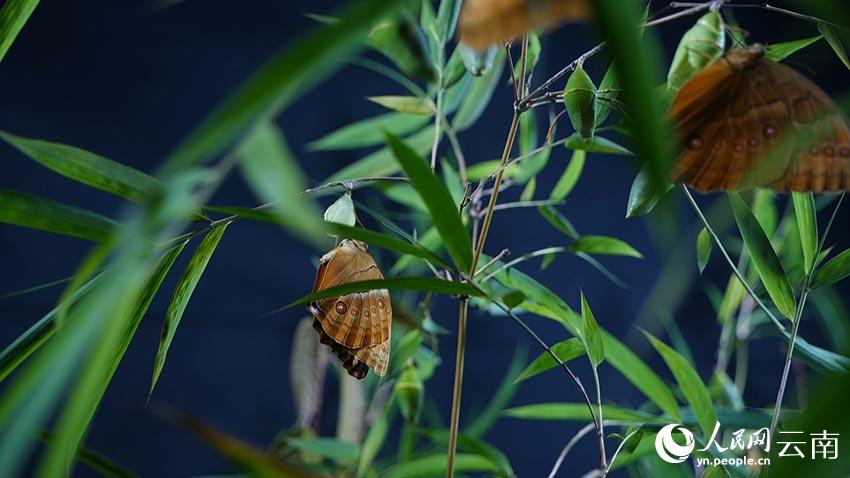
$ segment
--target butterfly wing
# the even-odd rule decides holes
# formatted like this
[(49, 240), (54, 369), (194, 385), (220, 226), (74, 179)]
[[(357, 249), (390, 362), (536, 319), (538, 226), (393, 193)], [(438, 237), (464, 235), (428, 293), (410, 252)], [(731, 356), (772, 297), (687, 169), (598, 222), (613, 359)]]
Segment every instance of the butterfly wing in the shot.
[(669, 113), (676, 123), (684, 147), (671, 175), (673, 180), (683, 182), (701, 191), (734, 190), (750, 187), (772, 187), (778, 190), (811, 190), (815, 192), (848, 188), (848, 158), (841, 159), (842, 146), (849, 157), (847, 125), (836, 106), (822, 90), (794, 70), (743, 50), (734, 49), (730, 55), (714, 63), (695, 76), (681, 89)]
[(564, 21), (580, 21), (586, 19), (589, 13), (589, 3), (584, 0), (468, 0), (464, 2), (459, 21), (459, 29), (462, 41), (467, 46), (477, 49), (485, 49), (495, 43), (503, 42), (519, 36), (529, 30), (552, 27)]

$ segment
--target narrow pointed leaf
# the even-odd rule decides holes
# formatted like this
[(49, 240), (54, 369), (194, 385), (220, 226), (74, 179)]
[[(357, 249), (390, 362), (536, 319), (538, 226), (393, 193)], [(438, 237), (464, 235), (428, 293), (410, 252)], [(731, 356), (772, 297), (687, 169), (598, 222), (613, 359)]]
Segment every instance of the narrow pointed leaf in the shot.
[(820, 40), (822, 36), (818, 35), (813, 37), (792, 41), (782, 43), (772, 44), (768, 46), (766, 56), (771, 60), (775, 62), (779, 62), (790, 56), (800, 50)]
[(600, 329), (592, 311), (589, 306), (583, 293), (581, 295), (582, 335), (582, 339), (587, 351), (588, 356), (593, 367), (598, 367), (605, 359), (604, 345)]
[(0, 188), (0, 222), (6, 223), (99, 242), (107, 239), (121, 226), (116, 222), (97, 213), (36, 196)]
[(790, 319), (795, 316), (796, 301), (789, 281), (783, 267), (762, 227), (748, 206), (737, 193), (729, 193), (729, 199), (745, 244), (765, 288), (780, 312)]
[(792, 198), (799, 231), (804, 261), (804, 270), (807, 275), (811, 273), (815, 264), (818, 246), (818, 237), (817, 220), (813, 193), (793, 192)]
[(558, 230), (567, 236), (573, 239), (579, 239), (579, 233), (570, 221), (559, 212), (558, 210), (551, 206), (543, 206), (538, 207), (538, 211), (543, 218)]
[(388, 135), (387, 141), (395, 156), (407, 175), (413, 182), (414, 187), (426, 205), (434, 224), (439, 232), (450, 255), (461, 270), (468, 271), (472, 263), (472, 246), (465, 227), (462, 222), (459, 211), (459, 205), (455, 204), (448, 191), (435, 175), (424, 159), (395, 137)]
[(64, 176), (76, 181), (136, 202), (145, 202), (160, 193), (163, 186), (161, 181), (138, 170), (90, 152), (71, 146), (39, 140), (25, 138), (0, 131), (1, 138), (38, 163)]
[(649, 171), (645, 165), (641, 169), (634, 180), (631, 187), (627, 206), (626, 217), (628, 218), (635, 217), (647, 214), (651, 212), (662, 198), (667, 194), (672, 187), (669, 183), (665, 184), (661, 189), (653, 188), (649, 180)]
[(505, 62), (505, 55), (501, 48), (496, 56), (494, 63), (487, 73), (480, 77), (474, 79), (472, 86), (452, 120), (453, 127), (457, 131), (464, 131), (473, 125), (480, 117), (489, 104), (496, 87), (499, 85)]
[[(426, 478), (445, 475), (447, 466), (447, 455), (445, 453), (424, 456), (393, 467), (384, 477), (388, 478)], [(454, 471), (460, 473), (488, 472), (492, 473), (499, 471), (499, 466), (490, 459), (481, 455), (465, 453), (459, 453), (455, 456)]]
[(644, 332), (651, 344), (662, 357), (675, 378), (698, 421), (704, 437), (710, 437), (717, 421), (717, 413), (708, 390), (698, 374), (685, 358), (673, 349), (648, 333)]
[[(543, 352), (534, 359), (517, 377), (516, 382), (520, 382), (544, 372), (559, 366), (558, 362), (547, 352)], [(558, 343), (550, 347), (553, 353), (566, 363), (580, 356), (585, 354), (585, 348), (580, 339), (576, 338), (571, 338)]]
[(818, 28), (821, 33), (838, 57), (847, 68), (850, 69), (850, 60), (841, 40), (832, 27), (823, 23), (819, 23)]
[(830, 260), (818, 270), (813, 281), (812, 287), (815, 288), (830, 286), (850, 276), (850, 249), (847, 249)]
[(183, 272), (177, 284), (170, 304), (167, 310), (154, 366), (153, 376), (149, 393), (152, 394), (163, 368), (170, 347), (187, 306), (208, 264), (220, 242), (227, 228), (227, 224), (215, 228), (208, 233), (201, 242)]
[(383, 131), (399, 136), (403, 136), (420, 128), (429, 120), (425, 117), (417, 116), (408, 114), (392, 112), (349, 124), (308, 144), (309, 149), (317, 151), (324, 151), (343, 150), (361, 148), (375, 145), (384, 142)]
[[(365, 177), (394, 175), (401, 170), (399, 163), (395, 160), (390, 147), (385, 147), (363, 157), (351, 164), (337, 171), (323, 181), (325, 183)], [(431, 124), (404, 139), (405, 143), (418, 153), (423, 154), (430, 150), (434, 141), (435, 125)], [(382, 141), (386, 140), (382, 132)]]
[(583, 151), (591, 153), (598, 153), (620, 155), (632, 155), (632, 152), (623, 146), (611, 140), (601, 137), (595, 137), (587, 139), (581, 138), (577, 132), (566, 139), (565, 148), (577, 151)]
[(352, 282), (322, 290), (303, 297), (285, 306), (287, 308), (331, 297), (336, 297), (358, 292), (363, 292), (378, 289), (401, 290), (408, 290), (480, 297), (484, 296), (483, 292), (469, 284), (449, 281), (434, 278), (412, 277), (372, 280)]
[(7, 0), (0, 10), (0, 62), (3, 59), (18, 35), (34, 10), (39, 3), (39, 0)]
[(558, 201), (564, 200), (572, 191), (580, 178), (585, 164), (586, 152), (582, 150), (575, 150), (572, 156), (562, 175), (551, 192), (550, 199)]
[(366, 98), (372, 102), (378, 104), (388, 109), (403, 113), (420, 116), (433, 116), (436, 111), (436, 107), (433, 102), (429, 99), (412, 96), (375, 96)]
[(697, 254), (697, 262), (700, 273), (702, 273), (710, 260), (713, 246), (713, 241), (707, 229), (702, 228), (697, 236), (696, 246)]
[(587, 235), (581, 237), (570, 245), (570, 250), (574, 252), (583, 252), (588, 254), (605, 255), (617, 255), (642, 259), (643, 255), (627, 243), (619, 239), (606, 236), (601, 236)]

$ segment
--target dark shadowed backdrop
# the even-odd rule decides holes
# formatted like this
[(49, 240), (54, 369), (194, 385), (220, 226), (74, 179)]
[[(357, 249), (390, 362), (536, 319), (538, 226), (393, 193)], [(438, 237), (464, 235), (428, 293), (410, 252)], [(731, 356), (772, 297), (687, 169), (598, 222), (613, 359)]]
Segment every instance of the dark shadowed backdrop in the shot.
[[(164, 9), (139, 1), (84, 0), (73, 2), (42, 2), (0, 67), (0, 129), (22, 135), (74, 145), (150, 172), (228, 92), (272, 54), (312, 26), (303, 12), (331, 13), (337, 1), (189, 0)], [(264, 444), (295, 420), (287, 367), (292, 332), (303, 311), (293, 309), (264, 319), (260, 316), (307, 293), (313, 284), (315, 252), (273, 227), (244, 221), (231, 226), (190, 303), (173, 344), (154, 398), (180, 407), (247, 441)], [(591, 155), (582, 180), (561, 211), (583, 232), (622, 237), (646, 255), (645, 260), (613, 258), (602, 261), (631, 286), (627, 291), (612, 284), (586, 263), (566, 255), (541, 273), (536, 262), (523, 266), (576, 307), (581, 286), (602, 325), (629, 344), (666, 378), (666, 369), (635, 329), (636, 322), (663, 335), (658, 316), (642, 306), (669, 258), (681, 265), (680, 280), (694, 279), (675, 317), (693, 349), (697, 368), (705, 378), (710, 373), (719, 332), (704, 287), (713, 278), (724, 281), (729, 271), (719, 259), (711, 263), (706, 278), (696, 278), (693, 248), (693, 216), (679, 207), (680, 226), (662, 225), (680, 244), (659, 246), (644, 219), (624, 220), (626, 200), (636, 166), (631, 158)], [(230, 465), (186, 433), (155, 417), (145, 405), (168, 292), (157, 298), (109, 388), (86, 443), (146, 477), (183, 477), (233, 471)], [(356, 153), (310, 153), (303, 145), (345, 124), (382, 111), (363, 98), (370, 95), (403, 94), (397, 85), (369, 70), (350, 65), (300, 100), (277, 120), (314, 184), (360, 156)], [(0, 295), (69, 276), (92, 244), (86, 242), (0, 224)], [(539, 353), (525, 334), (508, 319), (488, 317), (476, 311), (471, 318), (465, 381), (463, 417), (488, 403), (516, 349)], [(563, 422), (528, 422), (504, 418), (486, 438), (507, 453), (521, 477), (547, 474), (561, 447), (580, 426)], [(33, 193), (114, 216), (122, 206), (114, 197), (81, 186), (47, 171), (4, 144), (0, 146), (0, 187)], [(507, 247), (515, 254), (560, 244), (561, 236), (536, 214), (505, 210), (495, 217), (490, 253)], [(483, 118), (461, 137), (467, 157), (472, 162), (498, 157), (511, 116), (511, 89), (503, 83)], [(0, 343), (3, 347), (54, 306), (61, 287), (0, 300)], [(767, 407), (774, 397), (784, 352), (776, 338), (756, 342), (753, 353), (753, 380), (746, 393), (749, 403)], [(597, 43), (593, 31), (582, 26), (570, 26), (544, 37), (544, 57), (538, 74), (555, 71)], [(754, 41), (775, 42), (816, 35), (813, 25), (769, 13), (750, 11), (738, 15)], [(847, 72), (823, 43), (793, 57), (816, 81), (834, 94), (847, 85)], [(524, 383), (513, 403), (580, 400), (571, 384), (555, 371)], [(449, 416), (455, 337), (442, 341), (443, 364), (428, 385), (442, 415)], [(603, 394), (624, 405), (637, 405), (641, 398), (620, 376), (603, 366)], [(213, 199), (216, 204), (246, 206), (256, 204), (236, 173)], [(563, 476), (575, 476), (595, 465), (595, 444), (587, 439), (573, 454)], [(562, 170), (570, 151), (558, 148), (553, 155), (539, 190), (548, 191)], [(691, 18), (663, 26), (660, 36), (668, 59)], [(566, 339), (564, 330), (545, 319), (528, 318), (550, 343)], [(456, 308), (447, 300), (436, 309), (435, 320), (454, 332)], [(843, 247), (850, 245), (844, 220), (834, 236)], [(587, 65), (596, 78), (607, 63), (601, 57)], [(803, 330), (817, 343), (819, 330), (810, 323)], [(77, 476), (90, 476), (90, 471), (78, 466)], [(590, 382), (588, 370), (581, 366), (576, 369)], [(163, 291), (177, 279), (173, 273)]]

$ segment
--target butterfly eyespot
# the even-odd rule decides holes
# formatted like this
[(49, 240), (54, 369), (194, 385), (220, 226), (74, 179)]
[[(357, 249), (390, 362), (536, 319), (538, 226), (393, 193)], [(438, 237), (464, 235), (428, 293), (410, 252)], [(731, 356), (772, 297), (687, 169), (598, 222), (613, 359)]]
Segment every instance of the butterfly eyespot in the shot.
[(354, 318), (355, 318), (358, 316), (359, 312), (357, 308), (356, 307), (352, 307), (350, 311), (350, 315)]
[(834, 157), (835, 155), (835, 150), (832, 146), (826, 145), (828, 146), (824, 146), (821, 150), (823, 154), (824, 155), (828, 157)]
[(700, 149), (703, 145), (703, 141), (701, 137), (699, 136), (692, 136), (688, 141), (687, 145), (688, 149), (695, 151)]
[(754, 149), (758, 148), (760, 144), (759, 140), (755, 138), (751, 138), (748, 142), (750, 148)]
[(846, 158), (850, 157), (850, 148), (846, 147), (842, 147), (839, 151), (840, 156)]
[(378, 314), (377, 308), (373, 306), (372, 305), (371, 311), (372, 315), (377, 316)]
[(335, 309), (336, 313), (341, 315), (346, 313), (348, 307), (347, 306), (344, 302), (340, 301), (335, 304)]
[(377, 300), (377, 305), (379, 309), (383, 310), (385, 306), (384, 300), (380, 298), (378, 299)]
[(367, 310), (364, 310), (363, 315), (364, 318), (369, 318), (370, 316), (370, 312), (367, 308)]
[(775, 138), (778, 134), (778, 130), (774, 125), (770, 124), (764, 127), (763, 134), (766, 138), (770, 139)]

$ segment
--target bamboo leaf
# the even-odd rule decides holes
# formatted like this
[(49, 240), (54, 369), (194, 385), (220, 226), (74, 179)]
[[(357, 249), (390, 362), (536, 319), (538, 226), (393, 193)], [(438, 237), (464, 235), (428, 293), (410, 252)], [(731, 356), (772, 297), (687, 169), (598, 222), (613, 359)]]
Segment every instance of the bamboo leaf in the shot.
[(586, 235), (581, 237), (570, 245), (570, 250), (574, 252), (583, 252), (588, 254), (607, 255), (616, 255), (636, 258), (641, 259), (643, 258), (642, 254), (625, 242), (616, 238), (605, 236)]
[(557, 201), (562, 201), (571, 193), (582, 174), (585, 164), (586, 152), (581, 150), (574, 151), (570, 160), (560, 178), (551, 192), (550, 199)]
[(163, 185), (161, 181), (138, 170), (87, 151), (71, 146), (39, 140), (25, 138), (0, 131), (1, 138), (38, 163), (64, 176), (81, 183), (116, 195), (132, 201), (147, 202), (161, 192)]
[(696, 243), (697, 257), (697, 262), (700, 273), (702, 274), (710, 259), (713, 246), (713, 241), (707, 229), (703, 227), (698, 234)]
[(804, 261), (803, 262), (804, 270), (807, 276), (811, 274), (817, 258), (818, 242), (817, 216), (816, 215), (813, 193), (792, 192), (792, 198), (799, 231)]
[(483, 292), (469, 284), (449, 281), (433, 278), (411, 277), (403, 278), (381, 279), (352, 282), (322, 290), (303, 297), (285, 306), (284, 309), (322, 299), (341, 296), (357, 292), (363, 292), (378, 289), (401, 290), (413, 290), (423, 292), (429, 292), (478, 297), (484, 296)]
[(399, 136), (413, 132), (423, 126), (428, 120), (427, 118), (408, 114), (392, 112), (346, 125), (308, 144), (307, 148), (314, 151), (329, 151), (361, 148), (375, 145), (384, 142), (383, 131)]
[(847, 68), (850, 69), (850, 60), (844, 47), (841, 40), (833, 28), (828, 25), (823, 23), (819, 23), (818, 28), (821, 33), (838, 57)]
[(812, 285), (813, 289), (832, 285), (850, 276), (850, 249), (847, 249), (836, 256), (829, 261), (816, 272)]
[(326, 437), (304, 438), (287, 437), (286, 442), (294, 447), (307, 452), (312, 453), (338, 461), (349, 462), (356, 460), (360, 452), (360, 447), (355, 443), (348, 442)]
[(39, 3), (39, 0), (7, 0), (0, 11), (0, 62), (4, 58), (17, 36), (20, 32), (34, 10)]
[(412, 115), (423, 116), (433, 116), (436, 111), (436, 107), (430, 99), (411, 96), (375, 96), (366, 98), (370, 101), (391, 110)]
[[(520, 373), (515, 382), (518, 383), (539, 374), (559, 366), (558, 362), (547, 352), (543, 352)], [(566, 363), (580, 356), (585, 354), (585, 348), (580, 339), (576, 338), (571, 338), (558, 343), (550, 347), (553, 353)]]
[[(447, 455), (443, 453), (430, 455), (414, 459), (391, 468), (385, 476), (389, 478), (424, 478), (445, 475), (447, 466)], [(481, 455), (465, 453), (460, 453), (455, 456), (454, 471), (460, 473), (485, 472), (499, 472), (499, 466), (490, 459)]]
[(142, 320), (166, 276), (188, 241), (184, 241), (164, 253), (160, 259), (158, 265), (146, 282), (141, 296), (131, 315), (113, 321), (106, 333), (98, 343), (81, 376), (68, 399), (56, 425), (49, 452), (40, 469), (40, 476), (59, 476), (69, 469), (81, 445), (85, 435), (107, 388)]
[(646, 165), (643, 166), (635, 178), (631, 187), (627, 207), (626, 217), (631, 218), (647, 214), (651, 212), (662, 198), (672, 189), (672, 185), (668, 183), (663, 187), (659, 189), (651, 187), (649, 171)]
[(795, 316), (796, 302), (790, 283), (780, 262), (769, 240), (761, 226), (749, 207), (737, 193), (730, 193), (729, 198), (734, 214), (746, 246), (749, 252), (756, 269), (769, 295), (781, 313), (790, 319)]
[(279, 129), (271, 123), (266, 123), (255, 131), (240, 148), (238, 153), (241, 157), (240, 166), (241, 173), (260, 201), (271, 204), (271, 208), (279, 215), (289, 219), (286, 228), (308, 241), (320, 245), (327, 240), (321, 233), (322, 224), (320, 211), (314, 203), (304, 198), (301, 193), (306, 187), (306, 181), (298, 164)]
[(175, 288), (171, 301), (167, 310), (154, 366), (153, 376), (150, 388), (149, 395), (152, 394), (165, 363), (165, 359), (187, 306), (208, 264), (220, 242), (227, 228), (226, 224), (212, 229), (201, 242), (183, 272)]
[(768, 45), (766, 56), (771, 60), (775, 62), (779, 62), (800, 50), (820, 40), (822, 36), (818, 35), (813, 37), (787, 42)]
[(105, 241), (120, 227), (119, 223), (97, 213), (64, 204), (48, 199), (36, 196), (0, 188), (0, 222), (11, 224), (94, 241)]
[[(504, 414), (510, 417), (531, 420), (557, 420), (586, 421), (591, 419), (590, 413), (585, 403), (539, 403), (507, 409)], [(662, 418), (657, 418), (648, 414), (611, 405), (603, 405), (603, 414), (606, 419), (636, 423), (662, 423), (667, 422)]]
[(341, 21), (319, 26), (289, 47), (284, 49), (258, 70), (224, 101), (213, 112), (169, 157), (165, 168), (166, 172), (176, 171), (192, 165), (205, 162), (216, 156), (251, 128), (282, 111), (310, 87), (323, 80), (342, 64), (339, 59), (361, 48), (366, 35), (376, 20), (400, 8), (404, 3), (393, 0), (359, 0), (350, 3), (337, 15)]
[(542, 217), (554, 227), (561, 232), (573, 239), (577, 239), (580, 237), (578, 232), (571, 222), (552, 206), (542, 206), (538, 207), (538, 211)]
[(710, 437), (717, 421), (717, 413), (709, 393), (698, 374), (682, 355), (647, 332), (643, 333), (662, 357), (675, 378), (692, 409), (705, 437)]
[(445, 246), (457, 266), (464, 271), (468, 271), (472, 264), (472, 246), (465, 227), (462, 222), (459, 212), (459, 206), (453, 202), (450, 194), (423, 159), (407, 146), (395, 137), (388, 135), (387, 141), (395, 156), (407, 175), (413, 182), (414, 187), (428, 208), (431, 218), (444, 241)]
[[(324, 182), (333, 182), (365, 177), (394, 175), (401, 170), (399, 163), (395, 161), (392, 151), (388, 146), (366, 156), (332, 174)], [(432, 124), (404, 139), (405, 143), (419, 154), (424, 154), (431, 149), (434, 139), (434, 126)], [(381, 140), (385, 141), (383, 135)]]
[(589, 139), (583, 139), (578, 133), (574, 133), (566, 139), (565, 148), (577, 151), (583, 151), (591, 153), (596, 153), (620, 155), (632, 155), (631, 151), (615, 142), (602, 137), (593, 137)]
[(599, 366), (605, 359), (604, 345), (600, 329), (592, 311), (589, 306), (583, 293), (581, 295), (581, 311), (583, 327), (582, 328), (582, 339), (591, 363), (594, 368)]

